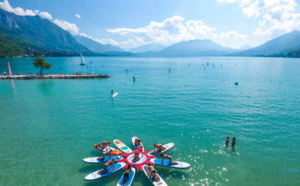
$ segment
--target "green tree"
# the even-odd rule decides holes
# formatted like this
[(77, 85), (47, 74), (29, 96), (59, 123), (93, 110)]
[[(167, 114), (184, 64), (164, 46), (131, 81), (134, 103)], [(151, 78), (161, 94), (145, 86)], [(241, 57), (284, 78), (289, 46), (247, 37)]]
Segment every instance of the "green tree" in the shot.
[(43, 69), (50, 69), (51, 66), (53, 66), (45, 61), (44, 60), (41, 56), (37, 56), (36, 59), (32, 60), (34, 61), (33, 64), (36, 68), (40, 68), (40, 75), (43, 75)]

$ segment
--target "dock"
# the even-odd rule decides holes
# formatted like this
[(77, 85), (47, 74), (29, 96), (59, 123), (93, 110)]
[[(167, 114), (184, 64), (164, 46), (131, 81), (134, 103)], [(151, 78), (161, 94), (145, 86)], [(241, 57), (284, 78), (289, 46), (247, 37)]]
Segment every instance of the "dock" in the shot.
[(0, 75), (0, 80), (10, 80), (8, 79), (23, 80), (40, 79), (95, 79), (104, 78), (108, 78), (111, 76), (100, 74), (50, 74), (42, 75), (32, 74), (29, 74), (25, 75), (11, 75), (13, 76), (7, 75)]

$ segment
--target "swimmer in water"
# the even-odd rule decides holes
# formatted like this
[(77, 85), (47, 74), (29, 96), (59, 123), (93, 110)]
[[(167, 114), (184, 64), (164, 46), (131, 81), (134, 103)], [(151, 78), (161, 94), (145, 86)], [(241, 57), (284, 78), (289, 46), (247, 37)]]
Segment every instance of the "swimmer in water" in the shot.
[(232, 148), (234, 148), (236, 143), (235, 137), (233, 137), (232, 140)]
[(225, 143), (226, 147), (228, 147), (229, 141), (229, 137), (228, 135)]

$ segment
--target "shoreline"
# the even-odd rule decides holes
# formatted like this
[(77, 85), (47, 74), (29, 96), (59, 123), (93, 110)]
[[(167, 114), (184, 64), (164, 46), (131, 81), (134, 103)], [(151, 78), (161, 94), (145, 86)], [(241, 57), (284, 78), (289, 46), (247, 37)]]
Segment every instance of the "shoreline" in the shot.
[(74, 74), (51, 74), (43, 75), (33, 74), (29, 74), (27, 75), (11, 75), (13, 76), (7, 75), (0, 75), (0, 80), (7, 80), (11, 79), (22, 80), (39, 79), (95, 79), (104, 78), (108, 78), (111, 76), (99, 74), (82, 74), (78, 75)]

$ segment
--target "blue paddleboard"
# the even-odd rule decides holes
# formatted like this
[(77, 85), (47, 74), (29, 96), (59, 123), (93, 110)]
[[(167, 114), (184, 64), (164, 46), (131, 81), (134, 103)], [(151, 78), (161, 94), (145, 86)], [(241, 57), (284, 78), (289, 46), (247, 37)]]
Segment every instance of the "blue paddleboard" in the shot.
[(162, 159), (154, 158), (149, 160), (151, 161), (149, 162), (155, 163), (153, 164), (167, 167), (181, 169), (185, 169), (190, 167), (190, 164), (184, 162), (176, 161), (175, 162), (179, 163), (177, 164), (170, 164), (170, 161), (168, 159), (164, 159), (162, 163)]
[(106, 157), (102, 160), (98, 160), (97, 161), (98, 157), (91, 157), (83, 159), (83, 162), (93, 164), (101, 163), (105, 163), (112, 159), (113, 158), (115, 158), (115, 162), (116, 161), (120, 159), (120, 156), (112, 156), (110, 159), (109, 156), (104, 156)]
[[(132, 167), (132, 170), (129, 176), (130, 176), (127, 182), (124, 186), (130, 186), (134, 178), (136, 172), (135, 168)], [(122, 183), (124, 179), (124, 173), (119, 181), (117, 186), (123, 186)]]
[(127, 164), (123, 162), (119, 163), (118, 163), (114, 165), (114, 169), (113, 166), (109, 166), (107, 169), (107, 172), (98, 174), (98, 171), (102, 171), (103, 169), (96, 171), (92, 173), (91, 173), (85, 177), (86, 182), (87, 181), (90, 181), (98, 179), (104, 177), (113, 173), (119, 170), (125, 166)]

